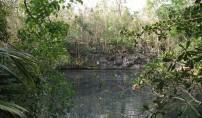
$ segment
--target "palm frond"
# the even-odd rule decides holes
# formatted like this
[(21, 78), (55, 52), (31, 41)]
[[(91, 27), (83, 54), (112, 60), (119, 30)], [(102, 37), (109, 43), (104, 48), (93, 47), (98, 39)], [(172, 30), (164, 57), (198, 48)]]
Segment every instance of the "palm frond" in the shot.
[[(37, 67), (36, 62), (31, 55), (30, 55), (26, 53), (17, 51), (17, 50), (5, 48), (0, 48), (0, 57), (3, 57), (4, 61), (3, 63), (0, 63), (0, 79), (3, 80), (0, 84), (0, 95), (2, 96), (6, 96), (12, 94), (12, 95), (17, 93), (23, 93), (25, 89), (30, 90), (34, 90), (36, 87), (36, 81), (37, 77), (35, 73), (37, 73)], [(3, 101), (0, 100), (0, 110), (6, 111), (12, 114), (18, 115), (18, 116), (22, 118), (26, 118), (26, 113), (29, 112), (25, 109), (15, 104)]]
[[(15, 78), (18, 79), (20, 78), (8, 68), (5, 66), (1, 64), (0, 65), (0, 69), (4, 70), (5, 71)], [(3, 76), (5, 77), (6, 76), (2, 75)], [(1, 74), (0, 76), (1, 78)], [(3, 78), (3, 77), (2, 76), (2, 78)]]
[(28, 111), (22, 107), (17, 105), (16, 104), (3, 101), (0, 100), (0, 109), (4, 111), (6, 111), (13, 114), (17, 115), (22, 118), (26, 118), (26, 114)]
[(9, 59), (13, 65), (15, 65), (16, 70), (20, 73), (20, 76), (16, 76), (19, 74), (14, 73), (13, 70), (9, 69), (8, 67), (2, 64), (0, 64), (0, 69), (2, 69), (12, 76), (20, 81), (26, 86), (29, 88), (35, 88), (35, 82), (36, 76), (29, 70), (33, 70), (35, 71), (37, 66), (36, 63), (31, 55), (27, 54), (28, 53), (19, 52), (15, 50), (8, 49), (2, 48), (0, 48), (0, 56), (5, 57)]

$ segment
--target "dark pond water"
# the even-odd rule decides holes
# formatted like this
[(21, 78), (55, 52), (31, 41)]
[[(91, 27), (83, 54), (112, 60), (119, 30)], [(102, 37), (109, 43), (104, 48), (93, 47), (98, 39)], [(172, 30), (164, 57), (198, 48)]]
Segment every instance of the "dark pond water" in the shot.
[(66, 71), (65, 74), (66, 78), (71, 79), (73, 83), (76, 93), (75, 97), (73, 98), (74, 106), (70, 110), (70, 112), (66, 114), (65, 118), (142, 118), (146, 116), (141, 112), (142, 106), (145, 102), (149, 102), (151, 99), (151, 95), (148, 88), (144, 88), (138, 91), (134, 92), (131, 88), (132, 84), (131, 82), (136, 78), (136, 74), (134, 70), (78, 70), (71, 71)]

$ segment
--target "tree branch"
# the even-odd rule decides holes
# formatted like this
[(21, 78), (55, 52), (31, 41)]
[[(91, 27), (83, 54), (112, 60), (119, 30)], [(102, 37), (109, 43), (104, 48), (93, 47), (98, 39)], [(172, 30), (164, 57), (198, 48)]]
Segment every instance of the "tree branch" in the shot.
[(186, 90), (182, 88), (181, 87), (182, 92), (186, 93), (192, 100), (200, 105), (202, 104), (202, 102), (198, 100), (194, 97)]
[(34, 17), (30, 11), (27, 4), (27, 0), (24, 0), (24, 4), (26, 11), (28, 14), (32, 19), (37, 19), (35, 18)]

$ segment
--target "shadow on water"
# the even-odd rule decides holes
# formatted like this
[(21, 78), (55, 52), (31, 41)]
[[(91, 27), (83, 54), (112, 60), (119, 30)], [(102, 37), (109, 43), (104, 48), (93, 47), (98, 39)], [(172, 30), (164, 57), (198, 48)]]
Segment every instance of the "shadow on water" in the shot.
[(135, 92), (131, 90), (132, 82), (136, 76), (135, 70), (73, 70), (71, 71), (69, 70), (65, 72), (66, 78), (70, 79), (73, 83), (76, 93), (75, 97), (73, 98), (74, 104), (69, 113), (67, 113), (65, 117), (70, 118), (139, 118), (146, 117), (141, 113), (142, 106), (145, 102), (149, 102), (152, 98), (150, 92), (148, 88), (144, 88), (140, 90)]

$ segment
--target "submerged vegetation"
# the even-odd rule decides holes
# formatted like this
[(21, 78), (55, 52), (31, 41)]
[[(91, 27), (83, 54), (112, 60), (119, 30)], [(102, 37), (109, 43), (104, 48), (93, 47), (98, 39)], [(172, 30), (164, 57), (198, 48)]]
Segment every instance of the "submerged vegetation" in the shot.
[(138, 90), (143, 86), (147, 86), (151, 87), (155, 97), (152, 103), (143, 105), (150, 118), (157, 117), (177, 117), (198, 118), (202, 116), (201, 106), (202, 102), (202, 94), (201, 96), (202, 83), (202, 0), (147, 0), (147, 5), (142, 14), (136, 12), (132, 13), (129, 8), (125, 7), (122, 0), (117, 0), (113, 5), (109, 5), (107, 0), (99, 1), (96, 7), (91, 9), (75, 10), (73, 5), (84, 3), (80, 0), (72, 0), (68, 1), (60, 0), (0, 0), (0, 98), (0, 117), (34, 117), (38, 118), (55, 117), (60, 117), (68, 111), (72, 104), (71, 99), (74, 94), (74, 91), (70, 81), (65, 80), (64, 75), (60, 69), (63, 67), (77, 68), (81, 67), (103, 69), (107, 66), (117, 69), (131, 69), (133, 66), (146, 64), (135, 81), (134, 90)]

